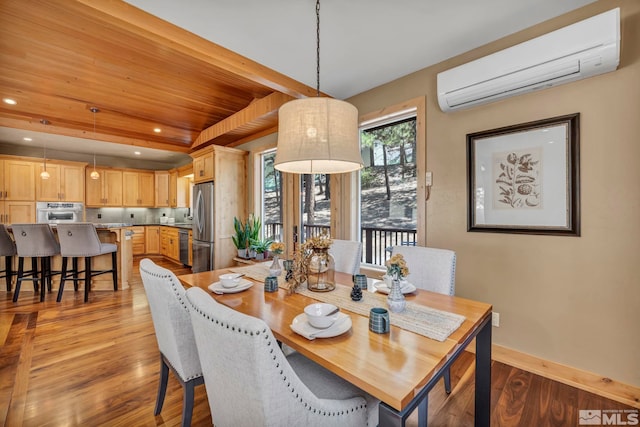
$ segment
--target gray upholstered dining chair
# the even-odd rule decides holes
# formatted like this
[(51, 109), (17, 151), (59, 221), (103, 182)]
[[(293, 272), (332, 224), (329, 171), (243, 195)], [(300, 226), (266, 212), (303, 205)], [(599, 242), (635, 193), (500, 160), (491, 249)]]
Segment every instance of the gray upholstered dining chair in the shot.
[(0, 224), (0, 256), (5, 257), (5, 269), (0, 273), (4, 273), (4, 276), (0, 276), (0, 278), (4, 277), (6, 280), (6, 288), (7, 292), (11, 292), (12, 284), (13, 272), (12, 267), (13, 257), (17, 252), (15, 243), (10, 236), (5, 227), (4, 224)]
[(191, 306), (190, 313), (203, 372), (214, 425), (229, 426), (375, 426), (378, 420), (378, 401), (344, 380), (297, 352), (285, 357), (271, 331), (264, 321), (236, 311), (219, 303), (202, 289), (194, 287), (187, 290), (186, 295)]
[[(51, 290), (51, 278), (54, 273), (51, 269), (51, 257), (60, 254), (60, 246), (57, 241), (49, 224), (37, 224), (30, 223), (26, 224), (12, 224), (12, 231), (14, 238), (18, 257), (18, 268), (16, 285), (13, 297), (13, 302), (17, 302), (22, 282), (22, 281), (27, 280), (33, 281), (35, 291), (38, 287), (38, 283), (40, 283), (40, 301), (44, 301), (46, 284), (50, 292)], [(24, 262), (25, 258), (31, 258), (32, 262), (32, 270), (24, 271)], [(40, 270), (38, 272), (37, 263), (40, 259)]]
[[(100, 241), (94, 224), (90, 223), (69, 223), (67, 224), (57, 224), (57, 230), (60, 247), (60, 251), (62, 258), (62, 272), (57, 301), (60, 302), (63, 294), (65, 282), (70, 279), (74, 281), (74, 287), (77, 291), (77, 282), (80, 280), (85, 282), (84, 291), (84, 302), (88, 301), (89, 293), (91, 289), (91, 278), (106, 273), (112, 273), (113, 287), (117, 291), (117, 245), (113, 243), (104, 243)], [(111, 269), (107, 270), (93, 270), (92, 265), (92, 257), (111, 253)], [(78, 263), (77, 258), (84, 258), (84, 279), (79, 279)], [(68, 269), (68, 258), (72, 258), (72, 270)]]
[(335, 271), (351, 274), (351, 275), (358, 274), (360, 269), (360, 262), (362, 254), (362, 242), (356, 241), (333, 239), (333, 242), (329, 249), (329, 253), (333, 256), (335, 263)]
[(173, 372), (183, 388), (183, 399), (182, 426), (189, 426), (191, 422), (194, 400), (194, 387), (204, 382), (199, 358), (190, 319), (188, 305), (185, 295), (185, 290), (172, 271), (156, 265), (152, 260), (146, 258), (140, 261), (140, 273), (149, 304), (160, 354), (161, 368), (159, 385), (154, 414), (157, 415), (161, 412), (166, 392), (169, 370)]
[[(455, 294), (455, 284), (456, 254), (452, 250), (436, 248), (415, 246), (395, 246), (391, 249), (393, 254), (402, 254), (407, 264), (409, 271), (409, 275), (405, 278), (417, 288), (452, 296)], [(451, 393), (450, 370), (446, 369), (444, 376), (445, 390), (447, 394)]]

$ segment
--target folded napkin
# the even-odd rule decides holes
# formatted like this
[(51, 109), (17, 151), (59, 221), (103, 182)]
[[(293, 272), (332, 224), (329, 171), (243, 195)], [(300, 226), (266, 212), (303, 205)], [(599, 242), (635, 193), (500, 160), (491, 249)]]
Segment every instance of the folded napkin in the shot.
[(324, 338), (337, 336), (349, 330), (352, 324), (350, 316), (344, 313), (339, 313), (335, 322), (329, 327), (325, 329), (319, 329), (314, 327), (309, 324), (304, 314), (300, 315), (294, 319), (293, 323), (290, 326), (293, 331), (302, 336), (310, 340), (314, 340), (316, 338)]

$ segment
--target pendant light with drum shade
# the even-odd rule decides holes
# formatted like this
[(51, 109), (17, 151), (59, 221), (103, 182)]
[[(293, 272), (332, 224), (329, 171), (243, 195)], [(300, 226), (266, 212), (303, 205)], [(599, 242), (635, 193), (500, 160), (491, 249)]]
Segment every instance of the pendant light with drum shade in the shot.
[[(46, 165), (46, 140), (43, 146), (43, 170), (40, 174), (40, 178), (43, 180), (47, 180), (51, 177), (47, 170)], [(46, 119), (42, 119), (41, 118), (40, 123), (46, 126), (47, 125), (51, 123)]]
[(278, 115), (278, 138), (276, 156), (274, 163), (275, 169), (284, 172), (303, 174), (330, 174), (357, 171), (363, 167), (359, 141), (358, 112), (354, 106), (344, 101), (320, 96), (320, 1), (316, 0), (316, 59), (317, 97), (298, 99), (286, 103), (280, 107)]
[[(100, 179), (100, 175), (96, 169), (96, 157), (95, 152), (94, 150), (93, 157), (93, 170), (90, 174), (90, 178), (94, 180)], [(96, 115), (99, 111), (100, 110), (96, 107), (91, 107), (90, 110), (93, 114), (93, 126), (94, 136), (95, 138), (96, 130)]]

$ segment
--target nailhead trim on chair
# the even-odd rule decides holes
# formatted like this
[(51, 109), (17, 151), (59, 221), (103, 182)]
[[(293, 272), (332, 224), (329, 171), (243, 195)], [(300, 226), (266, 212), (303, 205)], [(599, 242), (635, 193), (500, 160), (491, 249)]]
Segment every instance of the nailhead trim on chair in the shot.
[[(346, 411), (334, 412), (327, 412), (318, 408), (311, 407), (311, 404), (303, 400), (287, 380), (287, 377), (280, 368), (279, 373), (283, 382), (287, 382), (287, 388), (300, 402), (304, 404), (304, 407), (309, 409), (309, 411), (313, 410), (313, 412), (319, 414), (322, 410), (322, 415), (331, 417), (335, 416), (344, 415)], [(205, 314), (194, 306), (191, 304), (191, 309), (196, 313), (215, 324), (229, 329), (230, 324), (226, 324), (220, 320), (216, 319), (212, 319), (209, 315)], [(245, 334), (250, 333), (252, 337), (254, 333), (257, 337), (262, 332), (266, 341), (266, 346), (271, 346), (272, 344), (266, 329), (261, 330), (263, 331), (251, 331), (243, 330)], [(362, 404), (350, 409), (347, 413), (354, 412), (358, 410), (366, 410), (367, 404)], [(279, 368), (280, 364), (277, 360), (277, 355), (272, 348), (269, 352), (273, 354), (272, 358), (275, 362), (275, 367)], [(235, 331), (235, 327), (233, 325), (231, 330)], [(240, 327), (237, 332), (241, 332)]]

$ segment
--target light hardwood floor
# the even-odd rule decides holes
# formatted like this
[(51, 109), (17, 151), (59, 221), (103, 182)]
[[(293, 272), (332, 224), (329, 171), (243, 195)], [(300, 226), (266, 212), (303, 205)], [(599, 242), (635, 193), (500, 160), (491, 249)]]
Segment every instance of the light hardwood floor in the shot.
[[(182, 391), (178, 382), (171, 375), (162, 414), (156, 418), (153, 414), (159, 371), (159, 356), (150, 314), (135, 259), (131, 289), (116, 292), (104, 291), (92, 292), (89, 304), (82, 303), (82, 292), (66, 292), (61, 303), (55, 303), (55, 294), (48, 294), (43, 304), (25, 285), (16, 304), (11, 301), (12, 294), (3, 292), (0, 297), (0, 417), (6, 427), (24, 426), (179, 426), (182, 407)], [(577, 426), (579, 409), (632, 409), (619, 403), (564, 385), (495, 361), (492, 366), (492, 426)], [(430, 426), (472, 426), (474, 407), (474, 370), (473, 355), (465, 352), (452, 368), (453, 393), (447, 397), (440, 382), (430, 394), (429, 409)], [(196, 387), (193, 426), (211, 426), (212, 422), (204, 386)], [(190, 273), (188, 269), (157, 259), (153, 260), (179, 274)], [(416, 425), (412, 417), (410, 425)]]

